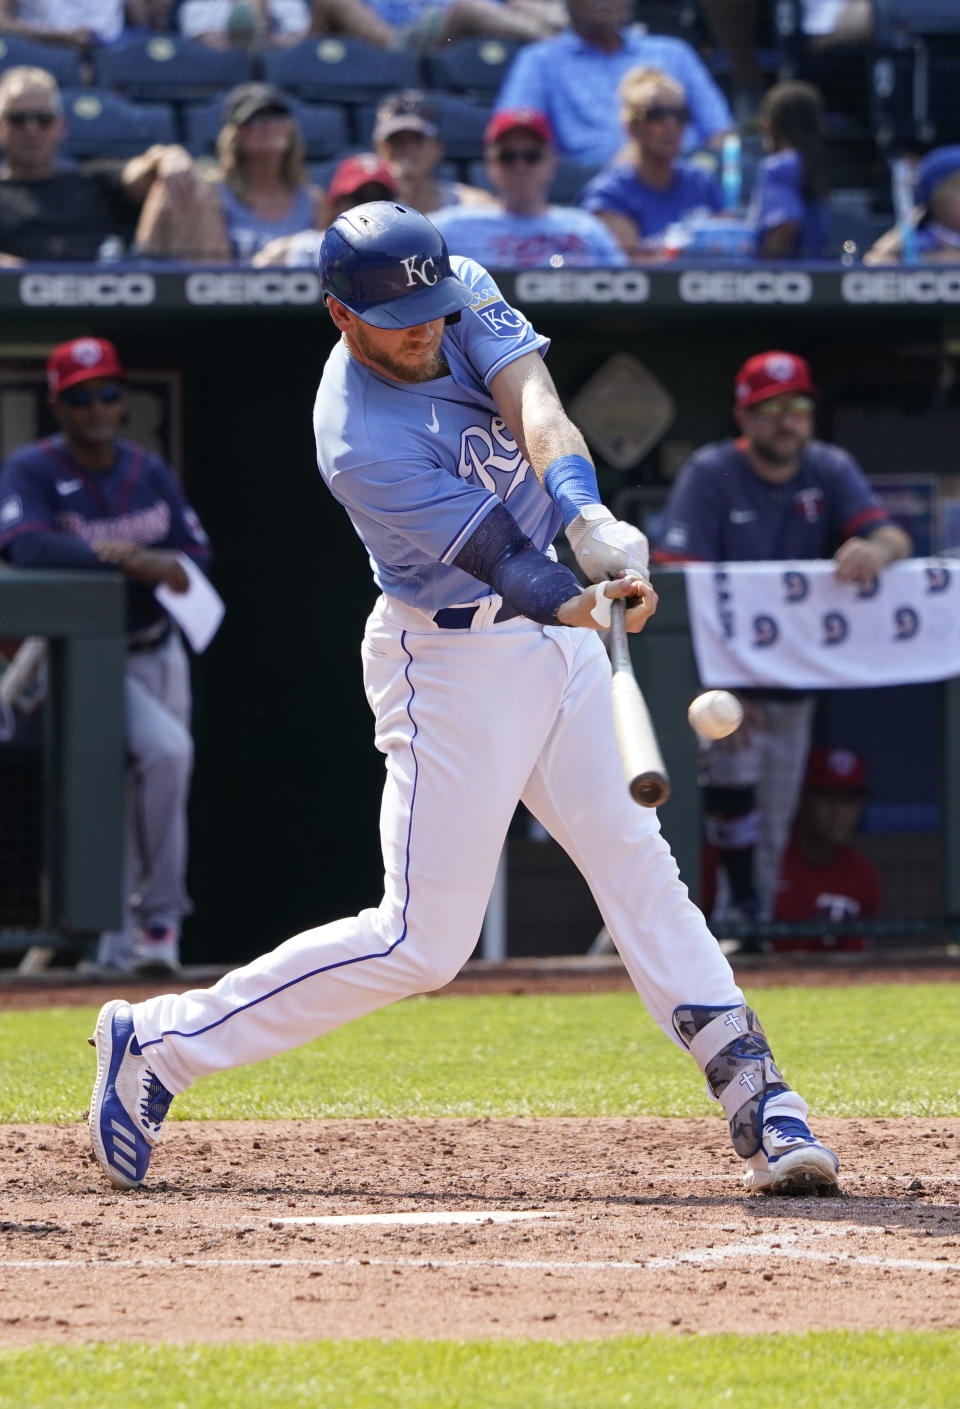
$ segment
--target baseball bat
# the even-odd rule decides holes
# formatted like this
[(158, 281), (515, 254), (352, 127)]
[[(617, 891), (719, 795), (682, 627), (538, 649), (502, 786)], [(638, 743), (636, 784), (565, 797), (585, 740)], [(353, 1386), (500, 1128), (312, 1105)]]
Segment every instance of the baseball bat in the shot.
[(647, 707), (635, 677), (630, 656), (625, 617), (626, 600), (613, 599), (610, 632), (611, 684), (613, 713), (617, 741), (625, 776), (631, 796), (638, 804), (648, 807), (662, 806), (670, 796), (671, 786)]

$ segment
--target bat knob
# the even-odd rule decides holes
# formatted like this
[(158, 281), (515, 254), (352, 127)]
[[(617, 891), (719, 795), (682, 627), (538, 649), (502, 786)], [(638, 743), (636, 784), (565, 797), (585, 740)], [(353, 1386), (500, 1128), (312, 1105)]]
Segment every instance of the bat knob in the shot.
[(666, 803), (670, 795), (670, 784), (662, 775), (655, 773), (638, 774), (630, 783), (630, 793), (634, 800), (641, 805), (647, 807), (657, 807)]

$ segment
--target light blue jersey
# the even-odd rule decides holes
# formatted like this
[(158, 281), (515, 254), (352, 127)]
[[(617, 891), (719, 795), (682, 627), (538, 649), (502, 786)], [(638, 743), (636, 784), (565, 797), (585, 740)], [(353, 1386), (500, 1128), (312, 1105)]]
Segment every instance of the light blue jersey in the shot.
[(535, 332), (523, 314), (507, 305), (489, 273), (470, 259), (452, 256), (451, 269), (474, 293), (471, 305), (443, 334), (442, 349), (450, 374), (424, 383), (398, 383), (351, 358), (342, 339), (329, 355), (313, 408), (318, 464), (326, 484), (345, 509), (368, 552), (375, 581), (382, 590), (408, 604), (432, 612), (445, 607), (477, 602), (493, 594), (490, 588), (451, 563), (490, 509), (503, 502), (535, 546), (546, 552), (561, 524), (560, 512), (543, 489), (500, 416), (488, 388), (496, 373), (531, 350), (544, 354), (549, 341)]

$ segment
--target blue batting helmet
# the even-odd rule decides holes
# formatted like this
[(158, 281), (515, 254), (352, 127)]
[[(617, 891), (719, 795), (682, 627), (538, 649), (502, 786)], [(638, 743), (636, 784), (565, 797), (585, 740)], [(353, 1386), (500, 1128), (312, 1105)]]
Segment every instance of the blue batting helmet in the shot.
[(319, 267), (322, 294), (333, 298), (366, 323), (384, 329), (407, 328), (461, 311), (471, 303), (471, 291), (451, 270), (448, 250), (441, 232), (421, 213), (392, 201), (376, 201), (358, 205), (337, 218), (324, 234), (319, 256)]

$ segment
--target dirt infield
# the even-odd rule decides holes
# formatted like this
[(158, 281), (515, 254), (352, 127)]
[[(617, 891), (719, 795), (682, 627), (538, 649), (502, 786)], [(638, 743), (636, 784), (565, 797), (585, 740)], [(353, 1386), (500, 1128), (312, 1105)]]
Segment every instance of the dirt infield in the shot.
[(115, 1194), (90, 1160), (85, 1126), (4, 1128), (0, 1132), (0, 1186), (3, 1192), (0, 1343), (281, 1339), (370, 1336), (575, 1338), (628, 1332), (787, 1331), (809, 1328), (940, 1327), (960, 1324), (960, 1119), (822, 1121), (818, 1127), (844, 1159), (844, 1197), (831, 1199), (746, 1196), (721, 1120), (638, 1119), (171, 1123), (153, 1160), (150, 1188)]
[[(622, 1333), (945, 1327), (960, 1325), (960, 1120), (821, 1120), (817, 1131), (842, 1155), (843, 1195), (832, 1199), (747, 1196), (721, 1119), (641, 1119), (419, 1121), (168, 1122), (144, 1191), (114, 1192), (90, 1156), (86, 1125), (0, 1127), (0, 1344), (136, 1340), (177, 1342), (372, 1336), (577, 1338)], [(618, 963), (471, 967), (446, 992), (583, 992), (630, 986)], [(957, 963), (831, 967), (777, 964), (737, 968), (743, 986), (955, 980)], [(100, 1003), (114, 990), (49, 979), (4, 985), (0, 1008)], [(133, 1000), (157, 989), (124, 984), (121, 991)], [(194, 973), (182, 986), (212, 981)]]

